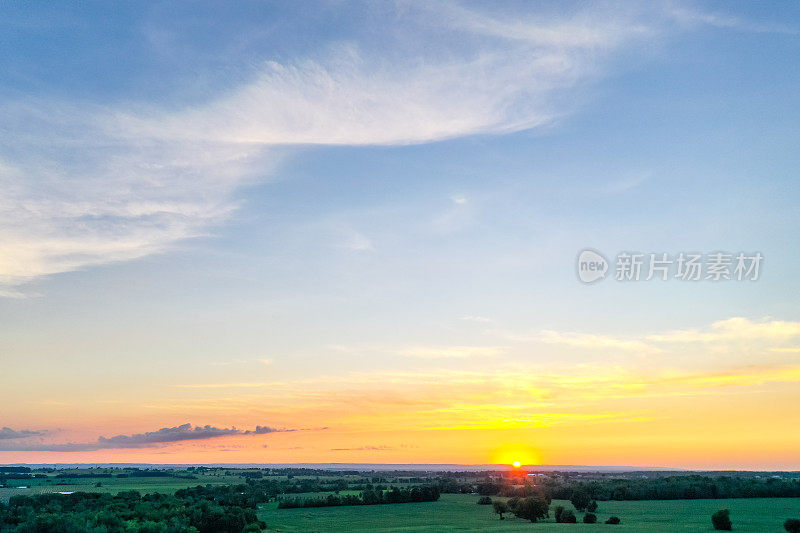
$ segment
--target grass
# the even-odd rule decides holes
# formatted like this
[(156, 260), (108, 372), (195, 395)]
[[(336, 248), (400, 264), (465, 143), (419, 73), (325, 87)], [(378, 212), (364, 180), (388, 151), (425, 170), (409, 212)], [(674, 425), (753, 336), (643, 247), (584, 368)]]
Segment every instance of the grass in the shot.
[[(552, 518), (534, 524), (509, 515), (501, 522), (490, 506), (477, 504), (478, 496), (445, 494), (438, 502), (298, 509), (278, 509), (275, 502), (261, 505), (258, 514), (271, 531), (290, 532), (409, 532), (476, 531), (502, 532), (511, 531), (592, 531), (594, 527), (600, 531), (641, 532), (678, 532), (713, 531), (710, 515), (720, 509), (729, 508), (735, 532), (783, 531), (782, 524), (788, 518), (800, 518), (800, 499), (792, 498), (607, 502), (599, 502), (598, 524), (555, 524)], [(116, 492), (128, 490), (169, 493), (181, 488), (209, 484), (234, 484), (243, 482), (242, 477), (217, 474), (198, 474), (197, 479), (183, 479), (170, 477), (69, 479), (59, 479), (51, 476), (45, 479), (9, 480), (11, 487), (0, 489), (0, 502), (15, 494), (32, 494), (63, 491)], [(605, 520), (612, 515), (620, 516), (622, 525), (604, 525)], [(325, 496), (329, 493), (304, 493), (288, 496), (311, 497)], [(570, 502), (554, 501), (550, 510), (557, 504), (572, 510)], [(27, 485), (29, 489), (15, 489), (15, 485)], [(584, 513), (576, 513), (580, 522)]]
[[(185, 479), (170, 477), (85, 478), (75, 479), (54, 477), (27, 479), (11, 479), (7, 481), (7, 487), (0, 488), (0, 502), (7, 501), (11, 496), (74, 491), (117, 493), (121, 491), (136, 490), (144, 493), (148, 492), (173, 493), (179, 489), (209, 484), (216, 485), (226, 485), (243, 483), (243, 479), (238, 476), (213, 475), (199, 474), (196, 479)], [(18, 489), (17, 486), (27, 486), (27, 489)], [(99, 482), (101, 487), (95, 486)]]
[[(552, 509), (556, 504), (572, 510), (570, 502), (554, 501), (551, 507), (551, 518), (535, 524), (509, 516), (501, 522), (490, 506), (476, 504), (478, 496), (444, 494), (438, 502), (298, 509), (278, 509), (275, 503), (263, 504), (259, 510), (259, 518), (266, 523), (270, 531), (292, 532), (414, 532), (463, 531), (572, 531), (669, 532), (713, 531), (710, 519), (712, 513), (723, 508), (730, 508), (734, 531), (743, 533), (748, 532), (783, 531), (782, 523), (788, 518), (800, 517), (800, 499), (780, 498), (754, 499), (599, 502), (598, 524), (558, 524), (553, 522)], [(612, 515), (620, 516), (622, 524), (616, 526), (603, 524)], [(578, 520), (582, 520), (583, 513), (576, 513)]]

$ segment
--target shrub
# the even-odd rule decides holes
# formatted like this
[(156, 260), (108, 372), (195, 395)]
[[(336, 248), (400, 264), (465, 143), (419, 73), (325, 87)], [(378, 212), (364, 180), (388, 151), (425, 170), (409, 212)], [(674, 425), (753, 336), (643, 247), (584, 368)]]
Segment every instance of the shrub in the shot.
[(509, 507), (506, 502), (500, 501), (495, 501), (491, 504), (493, 505), (494, 512), (500, 516), (500, 520), (504, 520), (503, 514), (509, 512)]
[(784, 523), (784, 529), (789, 533), (800, 533), (800, 519), (787, 519)]
[(480, 497), (477, 503), (480, 505), (491, 505), (492, 503), (492, 499), (488, 496), (484, 496)]
[(577, 523), (577, 518), (572, 510), (564, 510), (560, 515), (556, 522), (565, 523)]
[(576, 510), (581, 511), (586, 509), (591, 500), (589, 493), (583, 488), (579, 488), (573, 492), (572, 496), (570, 500)]
[(593, 524), (597, 523), (597, 517), (595, 514), (591, 513), (586, 513), (583, 518), (583, 522), (589, 524)]
[(556, 521), (557, 522), (561, 522), (561, 517), (565, 509), (563, 506), (556, 506), (554, 509), (554, 517)]
[(711, 518), (712, 523), (715, 530), (723, 530), (728, 531), (732, 530), (732, 524), (729, 516), (731, 512), (727, 509), (722, 509), (714, 513)]
[(615, 516), (611, 516), (605, 523), (607, 524), (616, 525), (621, 523), (621, 519)]
[(592, 499), (587, 506), (586, 510), (590, 513), (594, 513), (598, 510), (598, 505), (596, 501)]
[(513, 514), (519, 518), (527, 519), (535, 523), (538, 519), (547, 517), (549, 512), (549, 505), (547, 501), (539, 497), (528, 497), (517, 499), (512, 506), (511, 502), (516, 499), (509, 500), (509, 507)]

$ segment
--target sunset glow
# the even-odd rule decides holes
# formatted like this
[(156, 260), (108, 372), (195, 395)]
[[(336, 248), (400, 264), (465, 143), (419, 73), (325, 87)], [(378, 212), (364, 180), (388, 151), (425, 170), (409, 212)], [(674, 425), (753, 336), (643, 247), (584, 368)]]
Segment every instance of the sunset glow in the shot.
[[(711, 470), (800, 470), (800, 177), (797, 28), (775, 6), (759, 11), (754, 4), (501, 2), (249, 3), (228, 9), (214, 3), (70, 3), (67, 7), (11, 2), (0, 15), (0, 293), (0, 463), (343, 463), (493, 465), (520, 478), (543, 465), (653, 466)], [(757, 277), (737, 279), (738, 254), (762, 258)], [(678, 275), (690, 253), (706, 261), (696, 278)]]

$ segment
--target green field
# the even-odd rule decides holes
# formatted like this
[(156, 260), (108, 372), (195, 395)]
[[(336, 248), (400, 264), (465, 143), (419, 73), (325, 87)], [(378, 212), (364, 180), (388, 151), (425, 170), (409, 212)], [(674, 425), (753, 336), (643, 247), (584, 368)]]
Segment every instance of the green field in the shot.
[[(226, 485), (242, 483), (242, 477), (221, 475), (216, 474), (198, 474), (195, 479), (186, 479), (171, 477), (81, 478), (77, 479), (61, 478), (53, 477), (18, 480), (9, 480), (6, 487), (0, 487), (0, 502), (8, 501), (11, 496), (74, 491), (89, 492), (102, 492), (117, 493), (121, 491), (135, 490), (145, 493), (151, 492), (172, 493), (179, 489), (200, 485)], [(17, 488), (19, 486), (27, 486), (23, 489)]]
[[(590, 531), (594, 528), (604, 531), (652, 532), (713, 531), (710, 519), (711, 513), (724, 508), (730, 509), (735, 532), (781, 532), (786, 518), (800, 518), (800, 498), (696, 499), (649, 501), (599, 501), (598, 524), (556, 524), (552, 518), (554, 506), (559, 505), (574, 509), (568, 501), (554, 501), (551, 506), (551, 518), (533, 524), (509, 514), (501, 522), (490, 505), (477, 505), (478, 495), (447, 493), (438, 502), (307, 508), (278, 509), (275, 501), (259, 505), (258, 516), (273, 532), (377, 532), (490, 531)], [(0, 488), (0, 502), (16, 494), (35, 494), (76, 491), (117, 493), (121, 491), (136, 490), (142, 493), (172, 493), (177, 489), (199, 485), (234, 485), (244, 483), (246, 479), (237, 471), (221, 470), (189, 473), (166, 472), (156, 477), (118, 477), (119, 471), (86, 469), (70, 471), (77, 476), (101, 472), (113, 472), (114, 477), (56, 477), (68, 473), (62, 470), (48, 473), (42, 478), (20, 480), (8, 479), (6, 488)], [(264, 476), (264, 478), (284, 482), (347, 479), (355, 484), (363, 480), (359, 476), (293, 475), (290, 480), (285, 474)], [(286, 498), (323, 498), (331, 492), (308, 492), (279, 495)], [(408, 481), (396, 478), (382, 481), (385, 487), (414, 485)], [(613, 515), (622, 519), (622, 525), (606, 525), (604, 520)], [(360, 490), (344, 489), (338, 494), (359, 494)], [(463, 479), (463, 483), (473, 483), (473, 479)], [(584, 513), (576, 513), (581, 522)], [(28, 488), (16, 488), (24, 484)]]
[[(598, 524), (556, 524), (552, 518), (552, 509), (556, 504), (572, 510), (569, 502), (554, 501), (551, 507), (551, 518), (534, 524), (509, 515), (501, 522), (490, 506), (476, 505), (477, 496), (444, 494), (438, 502), (346, 507), (309, 508), (303, 509), (278, 509), (275, 503), (263, 504), (259, 510), (259, 518), (267, 524), (269, 531), (293, 532), (355, 532), (390, 531), (397, 532), (450, 531), (618, 531), (622, 532), (713, 531), (710, 520), (711, 514), (718, 509), (729, 508), (735, 532), (782, 532), (785, 519), (800, 516), (800, 500), (793, 498), (738, 499), (720, 500), (620, 501), (599, 501)], [(619, 516), (623, 523), (615, 526), (602, 523), (611, 515)], [(580, 522), (583, 513), (576, 513)]]

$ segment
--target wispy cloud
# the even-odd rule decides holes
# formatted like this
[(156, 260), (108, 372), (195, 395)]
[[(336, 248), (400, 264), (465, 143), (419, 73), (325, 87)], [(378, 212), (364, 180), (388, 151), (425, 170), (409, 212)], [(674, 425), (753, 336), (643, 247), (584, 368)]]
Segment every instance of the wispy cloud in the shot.
[(547, 344), (561, 345), (588, 350), (610, 350), (646, 354), (666, 353), (677, 344), (701, 344), (707, 347), (714, 346), (722, 349), (734, 342), (740, 347), (759, 348), (767, 348), (774, 353), (793, 353), (797, 349), (780, 345), (800, 337), (800, 322), (773, 320), (766, 319), (754, 320), (743, 317), (733, 317), (715, 322), (704, 328), (684, 329), (637, 335), (615, 335), (569, 331), (541, 330), (529, 333), (509, 331), (498, 329), (488, 329), (485, 333), (516, 343), (523, 344), (540, 342)]
[[(51, 101), (6, 101), (0, 108), (4, 131), (0, 139), (0, 241), (0, 295), (13, 298), (28, 294), (23, 284), (42, 277), (96, 265), (130, 260), (169, 250), (180, 240), (203, 236), (237, 209), (235, 193), (243, 184), (270, 177), (286, 152), (275, 149), (280, 146), (317, 144), (336, 145), (393, 145), (428, 142), (473, 134), (500, 134), (545, 125), (571, 111), (558, 96), (597, 77), (606, 56), (662, 23), (656, 15), (597, 8), (560, 16), (526, 15), (507, 17), (446, 3), (414, 5), (389, 22), (398, 30), (382, 32), (398, 40), (383, 48), (355, 41), (280, 63), (268, 60), (255, 66), (248, 80), (209, 96), (207, 101), (178, 111), (156, 105), (119, 103), (109, 107)], [(364, 235), (349, 240), (351, 249), (366, 250), (373, 245)], [(442, 24), (460, 35), (457, 45), (443, 37)]]
[[(604, 363), (560, 366), (499, 362), (492, 369), (479, 371), (440, 369), (421, 371), (352, 372), (344, 375), (310, 378), (271, 384), (257, 391), (247, 391), (241, 398), (226, 391), (222, 398), (178, 398), (159, 404), (161, 410), (184, 410), (206, 405), (211, 409), (249, 412), (254, 404), (268, 406), (269, 417), (281, 419), (302, 419), (310, 422), (323, 420), (338, 430), (369, 428), (373, 430), (404, 428), (422, 430), (440, 428), (538, 428), (569, 424), (602, 423), (636, 423), (658, 416), (665, 403), (671, 399), (715, 396), (726, 397), (758, 392), (766, 387), (788, 383), (800, 383), (800, 367), (796, 364), (726, 365), (714, 370), (678, 370), (666, 367), (634, 370)], [(630, 410), (631, 400), (636, 400), (636, 410)]]
[(542, 330), (538, 338), (542, 342), (550, 344), (561, 344), (574, 347), (592, 349), (605, 349), (609, 348), (627, 351), (646, 353), (661, 352), (660, 348), (648, 344), (640, 340), (620, 338), (612, 336), (580, 333), (565, 333), (549, 330)]
[(215, 361), (211, 362), (210, 365), (215, 366), (221, 366), (240, 365), (248, 363), (249, 361), (245, 359), (229, 359), (231, 360)]
[(365, 235), (365, 234), (350, 227), (341, 228), (341, 234), (342, 238), (340, 246), (345, 249), (357, 252), (369, 251), (374, 249), (371, 239)]
[(680, 386), (704, 389), (711, 387), (743, 387), (760, 385), (771, 382), (800, 382), (800, 367), (791, 365), (777, 366), (751, 365), (746, 367), (715, 372), (697, 373), (687, 373), (671, 375), (667, 374), (649, 383), (654, 384), (680, 387)]
[(495, 357), (504, 353), (507, 348), (500, 346), (460, 346), (438, 347), (413, 347), (401, 350), (399, 354), (408, 357), (429, 359), (442, 358), (463, 358), (486, 357)]
[(725, 341), (759, 340), (782, 341), (800, 336), (800, 322), (767, 320), (755, 321), (742, 317), (734, 317), (713, 323), (711, 327), (703, 330), (693, 329), (676, 330), (647, 336), (648, 341), (663, 343), (707, 343)]
[(494, 321), (490, 318), (481, 316), (473, 315), (467, 315), (460, 317), (460, 320), (469, 322), (478, 323), (489, 324)]
[(651, 172), (643, 172), (636, 174), (609, 183), (604, 186), (602, 190), (607, 194), (621, 194), (636, 188), (643, 183), (651, 178)]
[(474, 223), (477, 207), (464, 196), (457, 195), (449, 198), (450, 202), (444, 209), (433, 218), (432, 223), (432, 229), (437, 233), (444, 235), (449, 235), (464, 230)]
[(331, 448), (330, 451), (383, 451), (392, 450), (396, 447), (385, 445), (380, 445), (376, 446), (372, 445), (363, 446), (350, 448)]
[(709, 26), (717, 28), (737, 30), (745, 32), (768, 33), (796, 34), (799, 29), (779, 23), (764, 23), (725, 13), (703, 11), (684, 4), (674, 4), (665, 10), (668, 16), (680, 24), (688, 26)]
[(175, 385), (180, 388), (199, 389), (228, 388), (258, 388), (272, 386), (281, 383), (277, 382), (230, 382), (228, 383), (205, 383), (187, 384)]

